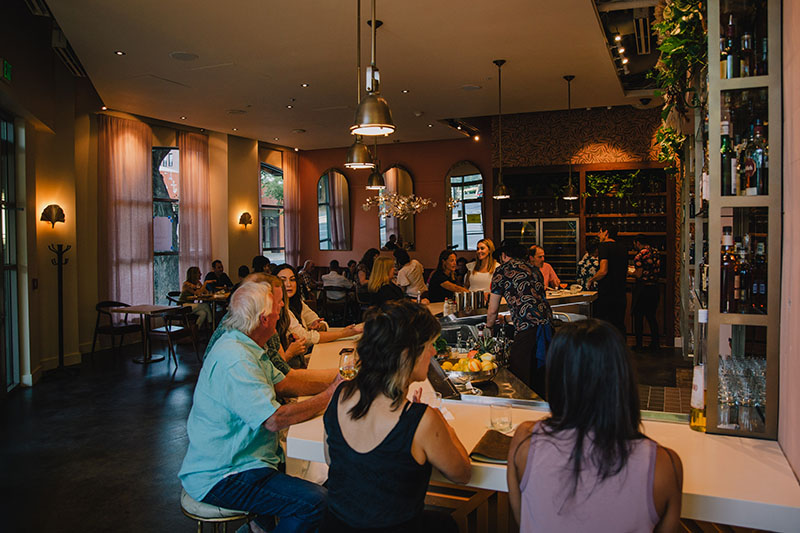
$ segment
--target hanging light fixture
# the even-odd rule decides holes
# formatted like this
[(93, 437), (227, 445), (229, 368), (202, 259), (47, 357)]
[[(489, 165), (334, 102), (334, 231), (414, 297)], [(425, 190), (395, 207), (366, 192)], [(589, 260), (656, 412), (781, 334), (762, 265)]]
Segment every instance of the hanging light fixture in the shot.
[[(360, 135), (356, 135), (355, 142), (349, 147), (346, 157), (345, 167), (352, 169), (371, 169), (375, 168), (375, 164), (367, 146), (363, 143)], [(361, 75), (361, 0), (357, 0), (357, 103), (360, 107), (361, 99), (361, 87), (360, 83)]]
[(371, 63), (367, 70), (366, 85), (367, 95), (360, 103), (356, 111), (354, 124), (350, 128), (351, 134), (369, 136), (388, 135), (394, 132), (395, 128), (388, 102), (380, 96), (380, 75), (376, 63), (376, 32), (378, 25), (376, 18), (375, 0), (372, 0), (371, 47)]
[(378, 154), (377, 149), (377, 136), (374, 139), (374, 157), (375, 155), (373, 170), (368, 179), (366, 187), (367, 190), (377, 190), (382, 191), (385, 187), (385, 181), (380, 170), (380, 162), (377, 157)]
[[(570, 201), (578, 199), (578, 192), (572, 181), (572, 172), (571, 155), (569, 158), (569, 171), (568, 184), (562, 199)], [(571, 115), (571, 83), (575, 76), (573, 75), (566, 75), (562, 77), (567, 81), (568, 87), (568, 114)]]
[(498, 67), (498, 145), (499, 159), (498, 180), (498, 184), (494, 191), (493, 198), (497, 200), (504, 199), (508, 199), (510, 196), (510, 192), (503, 182), (502, 169), (503, 171), (502, 144), (502, 102), (501, 79), (501, 69), (507, 60), (497, 59), (492, 62)]

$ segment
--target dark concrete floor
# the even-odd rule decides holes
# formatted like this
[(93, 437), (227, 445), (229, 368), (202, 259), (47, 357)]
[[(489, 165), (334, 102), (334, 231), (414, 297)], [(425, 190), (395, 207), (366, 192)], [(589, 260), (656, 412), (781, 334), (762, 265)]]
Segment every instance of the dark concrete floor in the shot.
[[(181, 363), (173, 377), (174, 365), (161, 362), (146, 366), (131, 363), (131, 357), (140, 354), (140, 345), (125, 346), (115, 358), (110, 352), (97, 352), (94, 365), (86, 355), (75, 376), (47, 376), (33, 388), (17, 388), (0, 405), (0, 510), (2, 518), (1, 532), (194, 531), (194, 523), (182, 515), (179, 505), (180, 484), (176, 476), (187, 446), (185, 423), (191, 406), (193, 390), (200, 367), (190, 346), (180, 345)], [(675, 367), (686, 365), (675, 350), (663, 349), (658, 352), (636, 353), (635, 357), (640, 383), (658, 386), (675, 386)]]

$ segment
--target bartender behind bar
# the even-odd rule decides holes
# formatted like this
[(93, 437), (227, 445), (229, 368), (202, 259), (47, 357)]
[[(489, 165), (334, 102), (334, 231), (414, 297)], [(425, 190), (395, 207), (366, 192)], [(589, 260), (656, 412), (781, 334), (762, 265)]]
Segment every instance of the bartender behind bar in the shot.
[(511, 371), (546, 401), (545, 374), (546, 351), (552, 336), (552, 311), (547, 301), (543, 276), (539, 268), (526, 261), (528, 252), (524, 245), (509, 243), (500, 248), (501, 265), (496, 268), (492, 279), (485, 334), (491, 331), (497, 320), (501, 299), (505, 297), (515, 329), (514, 340), (510, 350), (510, 359)]

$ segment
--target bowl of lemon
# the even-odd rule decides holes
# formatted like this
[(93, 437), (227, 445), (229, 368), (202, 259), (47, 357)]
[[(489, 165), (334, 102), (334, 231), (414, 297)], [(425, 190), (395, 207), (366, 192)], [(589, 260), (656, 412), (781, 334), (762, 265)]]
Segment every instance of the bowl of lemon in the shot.
[(493, 354), (489, 353), (483, 353), (479, 354), (474, 351), (466, 353), (456, 353), (451, 357), (445, 360), (440, 363), (442, 369), (455, 384), (463, 384), (467, 382), (478, 383), (490, 381), (495, 377), (498, 371), (498, 366)]

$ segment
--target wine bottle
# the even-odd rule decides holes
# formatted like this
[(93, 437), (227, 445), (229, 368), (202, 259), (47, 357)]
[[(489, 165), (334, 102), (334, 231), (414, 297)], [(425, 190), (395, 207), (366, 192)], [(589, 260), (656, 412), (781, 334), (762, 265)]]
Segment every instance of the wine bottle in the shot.
[(727, 54), (726, 41), (725, 37), (720, 37), (720, 79), (727, 79)]
[(744, 155), (744, 172), (747, 183), (747, 195), (764, 195), (768, 194), (768, 147), (767, 142), (763, 135), (763, 127), (760, 120), (757, 118), (754, 127), (754, 135), (752, 141), (747, 144)]
[(736, 38), (736, 28), (733, 14), (731, 12), (726, 30), (726, 57), (727, 61), (726, 66), (726, 78), (728, 79), (735, 78), (740, 76), (739, 67), (740, 69), (738, 44)]
[(732, 313), (736, 312), (734, 295), (735, 271), (736, 256), (734, 254), (734, 246), (731, 226), (724, 226), (723, 231), (721, 257), (720, 313)]
[(736, 195), (733, 184), (733, 172), (735, 159), (735, 155), (730, 136), (730, 123), (726, 120), (721, 121), (721, 175), (722, 189), (721, 194), (724, 196)]
[(695, 348), (693, 362), (693, 372), (692, 389), (690, 401), (690, 428), (696, 431), (705, 432), (707, 420), (706, 417), (706, 363), (708, 309), (699, 309), (697, 312), (698, 330), (698, 334), (695, 340)]
[(748, 77), (753, 75), (754, 67), (753, 39), (751, 33), (744, 33), (741, 38), (740, 59), (740, 73), (741, 77)]
[(767, 262), (765, 256), (765, 247), (764, 242), (758, 242), (756, 246), (756, 252), (753, 263), (752, 268), (751, 303), (752, 312), (760, 314), (766, 314), (767, 310)]
[(738, 257), (735, 269), (735, 290), (736, 308), (739, 313), (746, 313), (750, 312), (750, 302), (751, 274), (750, 265), (747, 256), (747, 252), (744, 246), (738, 250)]

